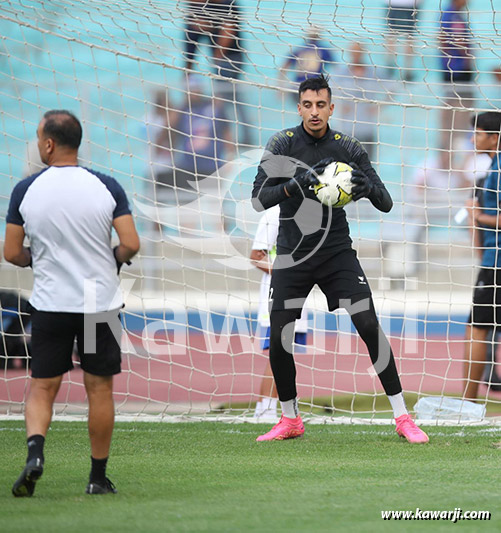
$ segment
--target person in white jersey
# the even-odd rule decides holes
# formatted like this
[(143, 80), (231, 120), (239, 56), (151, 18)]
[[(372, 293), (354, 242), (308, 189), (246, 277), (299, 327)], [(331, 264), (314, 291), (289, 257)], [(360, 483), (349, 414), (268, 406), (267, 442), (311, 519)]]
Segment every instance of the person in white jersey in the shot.
[[(276, 243), (278, 235), (280, 209), (278, 205), (267, 210), (260, 218), (251, 251), (250, 258), (253, 264), (263, 272), (260, 287), (260, 296), (258, 312), (258, 324), (262, 338), (262, 351), (268, 354), (270, 343), (270, 326), (269, 299), (272, 265), (276, 255)], [(277, 408), (278, 396), (269, 360), (266, 365), (265, 372), (260, 385), (260, 399), (256, 405), (254, 417), (264, 420), (277, 419)], [(306, 345), (308, 325), (308, 310), (304, 307), (300, 318), (295, 321), (295, 345)]]
[[(32, 496), (44, 467), (44, 442), (51, 421), (53, 404), (65, 373), (73, 368), (72, 359), (73, 344), (76, 339), (89, 405), (88, 424), (91, 449), (91, 470), (86, 494), (116, 493), (114, 485), (105, 475), (114, 422), (113, 378), (121, 369), (119, 309), (123, 306), (118, 274), (122, 264), (129, 262), (139, 249), (139, 239), (124, 190), (113, 178), (78, 165), (78, 151), (82, 136), (81, 123), (70, 111), (54, 110), (46, 112), (37, 129), (38, 147), (42, 161), (48, 168), (21, 181), (14, 187), (8, 208), (4, 250), (5, 259), (19, 267), (33, 267), (34, 283), (30, 302), (32, 315), (32, 345), (31, 382), (25, 408), (28, 454), (26, 465), (11, 489), (15, 497)], [(111, 247), (112, 227), (117, 231), (119, 246)], [(30, 247), (23, 246), (25, 237), (29, 239)]]

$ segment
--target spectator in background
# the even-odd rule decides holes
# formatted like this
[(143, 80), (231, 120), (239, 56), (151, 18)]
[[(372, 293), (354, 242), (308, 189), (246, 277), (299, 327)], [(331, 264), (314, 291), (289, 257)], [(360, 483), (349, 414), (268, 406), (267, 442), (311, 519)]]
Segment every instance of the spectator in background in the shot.
[[(198, 75), (191, 75), (188, 79), (188, 90), (183, 107), (176, 114), (174, 124), (177, 131), (174, 159), (175, 168), (174, 177), (174, 186), (178, 189), (194, 192), (194, 187), (188, 182), (197, 182), (205, 179), (210, 176), (217, 177), (217, 171), (233, 154), (234, 144), (231, 134), (231, 127), (223, 106), (205, 93), (206, 89), (203, 77)], [(217, 179), (210, 182), (217, 188)]]
[(440, 147), (442, 151), (441, 160), (442, 168), (446, 169), (451, 168), (453, 151), (470, 132), (470, 112), (466, 109), (474, 107), (473, 85), (475, 68), (474, 63), (472, 36), (469, 24), (469, 16), (467, 12), (467, 0), (451, 0), (447, 8), (441, 12), (439, 41), (442, 78), (445, 86), (444, 105), (441, 111), (440, 137)]
[(353, 42), (349, 49), (349, 56), (347, 64), (338, 70), (335, 77), (335, 83), (339, 85), (339, 89), (335, 92), (343, 97), (338, 101), (339, 115), (339, 129), (356, 138), (360, 141), (368, 153), (370, 161), (374, 161), (377, 138), (377, 129), (379, 106), (371, 100), (381, 99), (381, 89), (376, 78), (375, 67), (367, 64), (365, 60), (365, 50), (359, 42)]
[[(218, 202), (221, 196), (221, 177), (218, 170), (233, 157), (235, 146), (232, 134), (232, 122), (227, 118), (225, 107), (218, 101), (207, 95), (204, 79), (201, 75), (193, 74), (188, 77), (188, 90), (185, 101), (172, 117), (171, 125), (176, 131), (173, 159), (174, 167), (171, 184), (177, 207), (177, 221), (178, 229), (197, 229), (200, 223), (209, 225), (208, 218), (204, 221), (200, 214), (200, 206), (195, 209), (191, 203), (195, 201)], [(204, 191), (197, 190), (200, 186)]]
[[(232, 125), (226, 116), (225, 109), (221, 102), (206, 95), (208, 88), (203, 76), (199, 74), (191, 74), (187, 79), (186, 93), (181, 103), (168, 105), (166, 92), (162, 90), (156, 94), (155, 101), (146, 119), (146, 130), (148, 139), (150, 175), (147, 180), (154, 185), (154, 192), (146, 191), (146, 196), (152, 199), (154, 203), (144, 207), (145, 211), (155, 222), (155, 227), (159, 229), (163, 226), (175, 232), (199, 228), (200, 206), (191, 203), (201, 200), (205, 195), (215, 200), (219, 197), (220, 178), (218, 171), (233, 155), (235, 145), (232, 136)], [(199, 191), (198, 187), (203, 181), (203, 192)]]
[[(473, 301), (465, 336), (464, 389), (464, 398), (468, 400), (476, 400), (485, 365), (488, 344), (493, 342), (496, 330), (501, 323), (501, 235), (498, 230), (500, 223), (501, 189), (499, 176), (500, 172), (500, 160), (501, 112), (486, 112), (474, 118), (475, 134), (475, 151), (489, 155), (492, 161), (489, 173), (486, 178), (479, 198), (472, 208), (472, 216), (475, 230), (480, 231), (483, 251), (481, 265), (473, 295)], [(473, 242), (478, 242), (474, 235)]]
[(196, 59), (196, 54), (199, 44), (206, 39), (212, 53), (212, 61), (216, 74), (228, 78), (238, 78), (243, 71), (242, 66), (243, 50), (240, 43), (241, 37), (241, 13), (236, 0), (189, 0), (187, 4), (187, 13), (185, 33), (186, 45), (185, 52), (186, 58), (185, 69), (191, 70)]
[(157, 90), (154, 96), (154, 101), (145, 119), (148, 148), (148, 164), (149, 170), (147, 178), (150, 183), (152, 182), (154, 187), (153, 195), (156, 202), (163, 203), (169, 203), (169, 199), (172, 197), (173, 169), (172, 137), (174, 133), (172, 126), (175, 119), (173, 110), (168, 107), (167, 98), (167, 89)]
[(292, 50), (291, 54), (280, 69), (280, 75), (283, 80), (288, 81), (290, 77), (294, 85), (294, 92), (290, 93), (294, 103), (297, 104), (297, 88), (301, 82), (310, 77), (315, 77), (326, 71), (326, 67), (334, 61), (334, 56), (331, 51), (332, 47), (329, 43), (323, 44), (321, 38), (321, 28), (313, 24), (309, 29), (302, 45)]
[(404, 67), (403, 75), (400, 77), (405, 81), (412, 81), (413, 77), (413, 73), (412, 69), (414, 57), (413, 41), (416, 30), (417, 14), (417, 10), (420, 0), (387, 0), (387, 19), (388, 33), (386, 39), (386, 48), (391, 60), (390, 64), (392, 68), (399, 68), (397, 57), (397, 40), (401, 37), (405, 37), (405, 48), (403, 65)]
[(187, 4), (187, 10), (185, 34), (185, 54), (186, 58), (185, 67), (188, 71), (193, 70), (199, 45), (206, 40), (213, 56), (209, 60), (214, 71), (219, 77), (215, 81), (214, 92), (224, 105), (228, 117), (236, 126), (234, 138), (236, 143), (249, 145), (251, 141), (250, 129), (240, 84), (235, 82), (243, 73), (243, 55), (244, 51), (241, 45), (242, 38), (241, 31), (242, 16), (237, 0), (189, 0)]

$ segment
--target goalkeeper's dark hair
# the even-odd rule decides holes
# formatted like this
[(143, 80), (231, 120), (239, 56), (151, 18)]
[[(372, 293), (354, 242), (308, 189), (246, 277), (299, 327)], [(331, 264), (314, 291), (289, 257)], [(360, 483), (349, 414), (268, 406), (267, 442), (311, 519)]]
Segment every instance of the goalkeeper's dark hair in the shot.
[(501, 112), (489, 111), (491, 112), (487, 112), (475, 115), (472, 119), (472, 124), (475, 129), (478, 128), (490, 134), (501, 134)]
[(56, 144), (74, 149), (78, 149), (80, 145), (82, 137), (82, 127), (80, 122), (74, 114), (66, 110), (50, 110), (44, 114), (45, 123), (42, 131), (44, 135), (54, 140)]
[(299, 102), (301, 99), (301, 94), (309, 89), (318, 93), (321, 89), (327, 89), (329, 96), (329, 100), (331, 99), (332, 93), (331, 89), (329, 85), (329, 76), (322, 73), (318, 76), (312, 77), (306, 79), (300, 84), (298, 92), (298, 96)]

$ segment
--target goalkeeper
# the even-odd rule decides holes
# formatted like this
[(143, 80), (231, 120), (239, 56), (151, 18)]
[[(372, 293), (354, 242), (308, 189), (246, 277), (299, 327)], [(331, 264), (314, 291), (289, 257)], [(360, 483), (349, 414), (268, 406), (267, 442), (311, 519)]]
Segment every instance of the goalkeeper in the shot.
[[(139, 249), (139, 240), (124, 190), (113, 178), (78, 166), (78, 150), (82, 136), (82, 125), (72, 113), (60, 109), (46, 112), (37, 129), (38, 147), (42, 161), (48, 168), (19, 182), (12, 192), (7, 215), (4, 254), (6, 260), (20, 267), (32, 266), (34, 277), (33, 291), (29, 301), (32, 316), (31, 381), (25, 409), (28, 454), (25, 467), (11, 489), (15, 497), (32, 496), (44, 468), (44, 442), (51, 420), (54, 402), (65, 373), (73, 368), (72, 355), (74, 342), (76, 338), (89, 406), (88, 424), (91, 449), (91, 472), (86, 490), (87, 494), (116, 493), (114, 485), (105, 475), (114, 422), (113, 375), (120, 373), (121, 362), (118, 311), (123, 305), (117, 272), (122, 263), (129, 261)], [(115, 249), (111, 248), (112, 227), (116, 230), (120, 243)], [(25, 235), (29, 238), (31, 249), (23, 246)]]
[(323, 75), (303, 81), (299, 88), (298, 112), (302, 119), (301, 125), (276, 133), (268, 143), (256, 176), (252, 193), (254, 207), (259, 211), (280, 203), (280, 225), (277, 243), (277, 257), (274, 263), (270, 291), (270, 361), (282, 410), (282, 418), (269, 432), (257, 438), (258, 441), (281, 440), (301, 436), (305, 430), (298, 410), (295, 364), (292, 351), (293, 326), (311, 289), (316, 283), (326, 295), (330, 312), (342, 306), (349, 312), (356, 329), (367, 346), (371, 360), (390, 402), (396, 422), (396, 432), (412, 443), (428, 443), (428, 437), (412, 420), (407, 411), (391, 347), (378, 322), (369, 285), (353, 248), (345, 212), (322, 205), (316, 198), (312, 189), (320, 181), (316, 178), (330, 162), (339, 161), (352, 165), (353, 200), (368, 198), (379, 211), (388, 212), (392, 207), (392, 200), (384, 185), (371, 165), (366, 152), (356, 139), (331, 130), (328, 123), (334, 108), (327, 79)]

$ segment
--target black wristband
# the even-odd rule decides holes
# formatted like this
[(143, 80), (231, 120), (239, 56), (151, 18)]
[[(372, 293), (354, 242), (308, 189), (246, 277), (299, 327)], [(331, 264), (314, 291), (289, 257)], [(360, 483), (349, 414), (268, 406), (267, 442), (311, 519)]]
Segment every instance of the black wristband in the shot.
[(28, 264), (23, 267), (24, 268), (28, 268), (29, 266), (31, 269), (33, 265), (31, 251), (31, 247), (27, 247), (28, 252), (29, 250), (30, 256), (30, 260)]
[[(118, 245), (113, 248), (113, 254), (116, 262), (117, 270), (117, 274), (119, 274), (122, 266), (124, 263), (118, 260), (117, 255), (117, 251), (119, 247), (119, 245)], [(126, 263), (124, 264), (131, 265), (131, 261), (129, 260), (124, 262)]]

